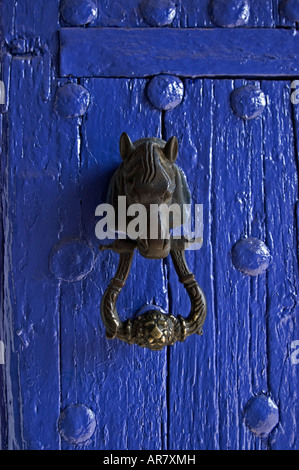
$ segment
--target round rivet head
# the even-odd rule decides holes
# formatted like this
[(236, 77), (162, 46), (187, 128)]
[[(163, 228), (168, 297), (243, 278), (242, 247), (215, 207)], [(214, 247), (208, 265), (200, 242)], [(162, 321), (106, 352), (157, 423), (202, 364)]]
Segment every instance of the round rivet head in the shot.
[(90, 100), (90, 96), (88, 91), (82, 86), (78, 84), (74, 83), (67, 83), (59, 88), (56, 93), (54, 105), (55, 110), (61, 117), (66, 118), (72, 118), (79, 117), (85, 114), (89, 105)]
[(299, 22), (299, 1), (297, 0), (283, 0), (281, 4), (281, 11), (284, 17), (285, 16), (288, 20), (292, 21)]
[(94, 254), (92, 249), (81, 239), (67, 239), (61, 241), (55, 245), (50, 255), (50, 260), (49, 264), (50, 270), (56, 278), (69, 282), (74, 282), (82, 280), (93, 269), (94, 263)]
[(148, 85), (147, 90), (147, 95), (149, 100), (157, 109), (162, 110), (168, 110), (173, 109), (180, 104), (183, 98), (184, 92), (184, 87), (182, 81), (177, 77), (170, 75), (165, 74), (161, 75), (158, 75), (151, 79)]
[(84, 25), (89, 23), (95, 19), (97, 15), (97, 7), (93, 0), (61, 0), (60, 11), (63, 18), (67, 23), (71, 25), (76, 26)]
[(271, 398), (261, 393), (260, 395), (252, 397), (245, 406), (244, 411), (244, 419), (245, 423), (250, 430), (258, 437), (267, 437), (271, 431), (275, 428), (279, 421), (279, 412), (278, 408)]
[(62, 437), (68, 442), (74, 445), (83, 443), (92, 437), (96, 427), (96, 420), (93, 411), (84, 405), (80, 404), (72, 404), (65, 408), (61, 413), (58, 422), (58, 429)]
[(231, 95), (231, 105), (234, 113), (245, 120), (250, 120), (260, 116), (263, 112), (266, 105), (266, 99), (265, 95), (262, 90), (258, 87), (253, 85), (246, 85), (241, 87), (234, 90)]
[(174, 19), (176, 14), (176, 7), (172, 0), (143, 0), (140, 4), (140, 8), (142, 15), (144, 19), (149, 25), (158, 27), (170, 25)]
[(270, 252), (268, 248), (263, 241), (252, 237), (248, 237), (240, 240), (233, 246), (232, 251), (232, 261), (236, 269), (240, 271), (244, 274), (253, 276), (257, 276), (264, 273), (269, 266), (271, 260), (271, 256)]
[(211, 0), (209, 6), (209, 13), (212, 20), (217, 26), (224, 27), (236, 27), (245, 25), (249, 21), (250, 11), (248, 0)]

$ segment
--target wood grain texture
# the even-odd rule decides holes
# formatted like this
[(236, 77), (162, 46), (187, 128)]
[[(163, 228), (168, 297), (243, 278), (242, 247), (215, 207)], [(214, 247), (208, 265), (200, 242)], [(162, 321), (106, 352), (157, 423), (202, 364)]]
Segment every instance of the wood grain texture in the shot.
[[(10, 99), (19, 106), (12, 106), (6, 119), (9, 131), (6, 135), (7, 141), (7, 158), (5, 164), (5, 185), (3, 194), (4, 214), (4, 322), (6, 353), (6, 386), (7, 442), (8, 448), (46, 448), (58, 445), (59, 437), (55, 432), (57, 415), (59, 411), (59, 347), (57, 334), (59, 329), (58, 320), (58, 284), (49, 273), (48, 263), (51, 246), (57, 241), (57, 206), (52, 198), (57, 196), (57, 177), (59, 165), (56, 144), (57, 135), (52, 107), (42, 102), (41, 98), (42, 76), (40, 72), (41, 59), (37, 58), (33, 61), (21, 60), (12, 60)], [(28, 96), (32, 95), (32, 89), (38, 90), (29, 101)], [(47, 402), (47, 412), (43, 406)]]
[(62, 28), (60, 32), (60, 75), (65, 76), (90, 77), (145, 77), (162, 73), (168, 73), (186, 77), (241, 76), (295, 76), (298, 72), (298, 65), (299, 35), (290, 29), (238, 28), (187, 29), (159, 28)]
[[(34, 65), (18, 61), (13, 61), (13, 75), (17, 81), (12, 88), (19, 91), (13, 98), (23, 105), (10, 114), (10, 127), (14, 124), (15, 133), (10, 133), (9, 145), (11, 177), (8, 182), (6, 201), (16, 199), (20, 204), (8, 208), (6, 224), (6, 261), (11, 267), (7, 273), (5, 303), (7, 316), (5, 329), (17, 346), (12, 346), (11, 359), (7, 361), (7, 376), (12, 382), (11, 389), (7, 381), (7, 400), (9, 447), (34, 449), (49, 448), (74, 449), (60, 437), (57, 428), (57, 421), (61, 410), (74, 403), (82, 403), (92, 409), (96, 416), (97, 426), (93, 438), (80, 448), (106, 449), (164, 448), (166, 419), (165, 396), (166, 351), (156, 355), (152, 352), (106, 340), (100, 318), (100, 299), (116, 267), (118, 255), (99, 253), (94, 231), (96, 220), (94, 214), (96, 206), (103, 201), (111, 173), (121, 161), (117, 144), (124, 123), (119, 109), (127, 109), (127, 125), (133, 139), (135, 124), (142, 121), (150, 134), (160, 135), (160, 116), (144, 98), (145, 81), (102, 80), (84, 83), (93, 97), (87, 120), (62, 120), (53, 113), (53, 107), (37, 102), (32, 113), (27, 97), (31, 88), (39, 86), (35, 68), (39, 69), (38, 58)], [(162, 263), (146, 262), (136, 255), (131, 277), (119, 303), (123, 318), (131, 317), (144, 303), (156, 302), (167, 311), (167, 296)], [(92, 273), (79, 282), (65, 282), (57, 279), (49, 272), (49, 255), (56, 242), (78, 236), (92, 246), (96, 259)], [(34, 154), (30, 142), (23, 144), (23, 133), (30, 135), (31, 126), (36, 129), (34, 139), (39, 143)], [(43, 125), (38, 126), (39, 115), (42, 109)], [(43, 139), (53, 144), (56, 150), (49, 144), (47, 153)], [(45, 151), (42, 159), (38, 158), (41, 147)], [(109, 125), (106, 109), (111, 109)], [(16, 408), (19, 402), (21, 396), (20, 413)], [(19, 223), (24, 230), (18, 232)]]
[(298, 448), (298, 432), (295, 424), (298, 420), (298, 366), (292, 363), (290, 355), (290, 344), (299, 337), (298, 321), (299, 317), (298, 302), (298, 249), (296, 233), (296, 207), (298, 199), (298, 112), (297, 105), (290, 104), (291, 85), (285, 82), (273, 84), (262, 81), (262, 87), (269, 94), (272, 106), (266, 111), (264, 133), (265, 159), (265, 202), (267, 237), (267, 243), (273, 255), (273, 265), (267, 275), (267, 341), (268, 363), (268, 385), (274, 399), (279, 405), (280, 420), (279, 425), (271, 435), (269, 441), (270, 449), (281, 449)]
[[(296, 250), (296, 240), (294, 236), (294, 212), (298, 189), (295, 164), (289, 83), (264, 81), (260, 84), (268, 97), (267, 111), (259, 118), (246, 122), (233, 114), (229, 102), (230, 93), (244, 82), (185, 80), (186, 92), (183, 105), (165, 114), (165, 137), (177, 133), (180, 140), (180, 161), (193, 188), (193, 197), (204, 204), (204, 244), (201, 251), (190, 254), (190, 265), (207, 295), (208, 313), (203, 338), (191, 338), (182, 346), (175, 346), (170, 352), (169, 398), (170, 402), (169, 448), (235, 449), (292, 448), (296, 445), (294, 422), (296, 410), (296, 386), (295, 371), (289, 356), (289, 346), (294, 334), (298, 286)], [(231, 249), (234, 243), (243, 236), (253, 236), (266, 241), (273, 255), (273, 264), (266, 274), (253, 278), (243, 275), (232, 266)], [(250, 397), (260, 393), (269, 394), (279, 406), (280, 422), (268, 441), (257, 439), (246, 427), (242, 418), (244, 406)], [(178, 289), (175, 279), (171, 272), (170, 283), (172, 294), (171, 309), (182, 310), (188, 308)], [(192, 396), (192, 406), (185, 405)], [(187, 120), (190, 112), (193, 117), (193, 121)]]
[[(105, 332), (100, 317), (100, 304), (103, 293), (117, 268), (118, 256), (111, 252), (97, 252), (100, 241), (95, 238), (95, 207), (105, 201), (109, 180), (121, 161), (118, 146), (119, 138), (122, 131), (126, 130), (133, 141), (146, 134), (160, 136), (160, 113), (154, 110), (146, 99), (145, 92), (146, 82), (133, 80), (87, 80), (82, 82), (91, 94), (91, 105), (81, 127), (82, 150), (80, 172), (82, 205), (81, 209), (82, 225), (84, 236), (94, 248), (96, 255), (95, 267), (79, 293), (82, 307), (74, 319), (69, 319), (62, 338), (65, 359), (64, 370), (69, 371), (73, 368), (72, 350), (78, 358), (76, 368), (77, 372), (70, 385), (68, 380), (61, 385), (65, 391), (64, 400), (65, 406), (77, 396), (79, 401), (88, 399), (89, 404), (96, 414), (98, 421), (97, 430), (91, 443), (87, 444), (85, 448), (118, 449), (154, 449), (165, 448), (166, 404), (166, 352), (155, 353), (135, 346), (129, 346), (117, 340), (110, 341), (105, 338)], [(168, 310), (165, 280), (162, 263), (143, 259), (136, 253), (130, 275), (118, 301), (118, 309), (121, 319), (133, 318), (138, 310), (148, 303), (155, 303)], [(69, 304), (66, 296), (64, 303), (67, 309)], [(68, 337), (73, 345), (68, 347)], [(69, 390), (76, 395), (69, 397)], [(64, 286), (65, 291), (69, 290), (69, 286)]]
[[(3, 45), (3, 75), (8, 93), (7, 112), (1, 113), (1, 297), (0, 338), (5, 344), (5, 364), (0, 366), (1, 449), (171, 449), (298, 449), (298, 399), (297, 366), (291, 362), (292, 341), (298, 340), (298, 168), (299, 105), (290, 105), (290, 81), (266, 80), (267, 68), (254, 82), (243, 79), (183, 79), (185, 89), (182, 103), (176, 109), (160, 113), (149, 103), (146, 91), (149, 80), (132, 78), (59, 78), (58, 56), (60, 23), (59, 2), (2, 0), (1, 5), (1, 40)], [(167, 138), (176, 134), (180, 142), (178, 164), (186, 174), (194, 201), (204, 205), (204, 244), (200, 251), (187, 253), (187, 261), (208, 299), (208, 314), (202, 337), (194, 336), (164, 351), (156, 352), (106, 339), (100, 316), (101, 297), (117, 266), (117, 254), (97, 251), (99, 242), (95, 237), (95, 207), (105, 199), (110, 177), (120, 162), (118, 140), (122, 131), (127, 131), (132, 140), (147, 136)], [(176, 315), (189, 313), (189, 299), (178, 281), (170, 260), (149, 261), (136, 254), (128, 281), (119, 299), (118, 306), (122, 319), (133, 317), (143, 304), (155, 304)], [(296, 26), (281, 15), (278, 0), (261, 2), (250, 0), (251, 13), (247, 25), (236, 33), (242, 45), (249, 28), (266, 28), (295, 42), (283, 44), (278, 53), (297, 61), (297, 35), (288, 28)], [(57, 242), (82, 239), (94, 254), (93, 269), (80, 279), (70, 283), (57, 278), (50, 269), (50, 255)], [(253, 236), (265, 241), (274, 258), (267, 272), (257, 277), (244, 276), (232, 266), (231, 247), (243, 236)], [(83, 29), (91, 35), (93, 26), (150, 29), (140, 16), (137, 0), (98, 2), (98, 19)], [(244, 424), (244, 407), (250, 398), (261, 393), (269, 395), (279, 408), (279, 423), (266, 440), (256, 437)], [(88, 441), (75, 445), (65, 440), (58, 430), (59, 417), (67, 407), (75, 404), (87, 406), (95, 415), (96, 429)], [(88, 111), (82, 118), (65, 119), (57, 115), (54, 108), (56, 90), (69, 81), (83, 85), (91, 95)], [(234, 114), (230, 105), (230, 92), (247, 83), (259, 85), (267, 96), (267, 106), (260, 117), (246, 122)], [(197, 3), (187, 0), (177, 3), (177, 13), (171, 28), (214, 28), (207, 12), (207, 0)], [(153, 60), (154, 69), (143, 68), (146, 76), (165, 69)], [(269, 38), (271, 52), (277, 43)], [(124, 67), (122, 53), (118, 66)], [(290, 76), (297, 72), (296, 62)]]
[[(2, 302), (3, 316), (2, 331), (5, 345), (4, 386), (1, 392), (4, 402), (4, 430), (0, 446), (5, 449), (44, 448), (59, 446), (59, 437), (56, 431), (56, 422), (59, 411), (59, 362), (57, 337), (58, 319), (56, 314), (57, 284), (49, 275), (48, 266), (49, 247), (56, 241), (56, 208), (48, 194), (56, 195), (57, 155), (55, 118), (51, 104), (46, 102), (54, 67), (50, 71), (48, 54), (36, 54), (37, 49), (46, 44), (54, 56), (57, 47), (58, 1), (46, 6), (42, 1), (30, 6), (27, 1), (17, 5), (14, 1), (1, 2), (1, 25), (2, 39), (5, 43), (3, 59), (5, 83), (8, 94), (7, 113), (2, 116), (2, 152), (1, 173), (2, 187), (3, 269)], [(28, 53), (21, 58), (10, 49), (13, 40), (22, 36), (27, 38)], [(47, 10), (47, 23), (41, 23), (40, 18), (45, 16)]]

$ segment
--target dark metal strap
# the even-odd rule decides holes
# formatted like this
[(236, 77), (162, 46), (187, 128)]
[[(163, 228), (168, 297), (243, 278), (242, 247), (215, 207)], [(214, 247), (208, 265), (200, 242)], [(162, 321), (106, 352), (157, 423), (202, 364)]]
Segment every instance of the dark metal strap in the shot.
[(120, 334), (120, 330), (122, 330), (123, 325), (117, 313), (116, 304), (118, 296), (125, 284), (127, 278), (129, 274), (133, 258), (134, 252), (133, 250), (125, 253), (120, 253), (118, 268), (115, 277), (111, 279), (110, 283), (103, 296), (101, 303), (101, 315), (106, 331), (107, 338), (112, 339), (116, 337)]
[(186, 260), (184, 250), (177, 250), (175, 251), (171, 251), (172, 260), (179, 279), (183, 284), (189, 296), (191, 304), (191, 309), (189, 315), (185, 320), (183, 340), (188, 336), (194, 333), (202, 334), (202, 329), (207, 313), (207, 306), (205, 296), (202, 290), (195, 279), (194, 274), (190, 272)]

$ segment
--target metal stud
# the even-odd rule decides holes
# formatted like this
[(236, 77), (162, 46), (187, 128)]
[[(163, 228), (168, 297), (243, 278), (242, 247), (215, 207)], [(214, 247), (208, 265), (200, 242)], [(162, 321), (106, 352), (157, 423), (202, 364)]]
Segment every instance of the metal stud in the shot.
[(69, 24), (73, 26), (79, 26), (87, 24), (91, 22), (96, 18), (97, 14), (97, 7), (93, 0), (62, 0), (60, 6), (60, 11), (63, 19)]
[(143, 0), (140, 5), (140, 9), (143, 17), (146, 22), (151, 26), (160, 27), (170, 25), (174, 19), (176, 14), (176, 7), (172, 0)]
[(233, 246), (232, 251), (232, 261), (236, 269), (237, 269), (244, 274), (253, 276), (257, 276), (264, 273), (268, 268), (271, 260), (271, 256), (270, 252), (268, 248), (263, 241), (252, 237), (248, 237), (240, 240)]
[(248, 22), (250, 14), (249, 1), (247, 0), (211, 0), (209, 6), (209, 13), (212, 20), (217, 26), (224, 27), (236, 27), (245, 25)]
[(83, 443), (92, 437), (96, 428), (96, 421), (95, 416), (92, 410), (84, 405), (80, 404), (73, 404), (66, 407), (61, 413), (58, 422), (58, 429), (62, 437), (68, 442), (74, 445)]
[(245, 423), (252, 433), (259, 437), (267, 437), (270, 433), (277, 425), (279, 421), (279, 411), (277, 405), (273, 402), (271, 398), (263, 394), (261, 394), (251, 398), (247, 403), (244, 409), (244, 417)]
[(55, 245), (50, 255), (50, 262), (49, 264), (50, 270), (56, 278), (69, 282), (81, 281), (86, 275), (92, 271), (94, 264), (94, 255), (93, 251), (87, 243), (80, 239), (64, 239)]
[(262, 90), (258, 87), (253, 85), (246, 85), (239, 88), (235, 89), (231, 95), (231, 105), (234, 113), (245, 120), (250, 120), (255, 118), (261, 115), (265, 109), (266, 103), (266, 99), (265, 95)]
[(182, 82), (179, 78), (172, 75), (165, 74), (161, 75), (158, 75), (151, 79), (147, 88), (147, 95), (149, 100), (157, 109), (162, 110), (168, 110), (173, 109), (178, 106), (181, 102), (183, 98), (184, 92), (184, 87)]
[(66, 118), (72, 118), (79, 117), (85, 114), (89, 105), (90, 100), (90, 96), (88, 91), (82, 86), (78, 84), (74, 83), (68, 83), (57, 89), (54, 105), (55, 110), (61, 117)]

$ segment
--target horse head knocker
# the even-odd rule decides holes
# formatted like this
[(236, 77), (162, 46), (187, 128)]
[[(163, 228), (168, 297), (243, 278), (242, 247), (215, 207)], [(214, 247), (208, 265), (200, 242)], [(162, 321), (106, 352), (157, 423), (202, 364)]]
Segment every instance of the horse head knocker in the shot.
[[(171, 231), (182, 225), (184, 216), (184, 207), (190, 205), (191, 196), (185, 176), (175, 162), (178, 152), (178, 142), (176, 137), (171, 137), (167, 142), (157, 138), (145, 138), (132, 142), (127, 134), (123, 133), (120, 139), (120, 153), (123, 161), (114, 174), (110, 183), (108, 194), (108, 201), (113, 207), (116, 213), (115, 220), (119, 221), (118, 207), (119, 197), (125, 198), (127, 208), (136, 203), (144, 209), (144, 223), (135, 238), (129, 237), (125, 227), (115, 227), (119, 237), (109, 245), (101, 245), (99, 249), (111, 249), (119, 254), (119, 263), (117, 271), (106, 290), (101, 301), (101, 315), (106, 331), (106, 338), (118, 338), (130, 344), (134, 344), (154, 350), (159, 350), (178, 341), (182, 342), (193, 333), (201, 334), (207, 311), (206, 300), (204, 294), (187, 265), (185, 257), (186, 239), (174, 237)], [(132, 320), (121, 321), (116, 308), (117, 299), (128, 277), (135, 248), (143, 257), (153, 259), (162, 259), (170, 254), (178, 277), (188, 293), (191, 304), (191, 311), (186, 318), (180, 315), (164, 314), (158, 310), (152, 309)], [(156, 213), (157, 217), (153, 218), (151, 208), (168, 207), (174, 204), (181, 209), (175, 218), (170, 216), (166, 225), (159, 209)]]

